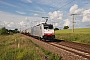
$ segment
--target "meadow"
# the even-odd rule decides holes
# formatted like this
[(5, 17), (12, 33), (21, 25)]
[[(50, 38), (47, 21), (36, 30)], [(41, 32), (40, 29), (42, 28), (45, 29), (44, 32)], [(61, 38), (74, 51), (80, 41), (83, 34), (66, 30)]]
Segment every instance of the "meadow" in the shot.
[(15, 34), (11, 35), (1, 35), (0, 38), (0, 60), (46, 60), (48, 58), (50, 60), (59, 60), (62, 58), (59, 56), (54, 54), (49, 51), (45, 50), (34, 43), (30, 40), (30, 38), (24, 35), (20, 34)]
[(72, 32), (72, 29), (58, 30), (55, 31), (55, 33), (56, 37), (55, 35), (56, 39), (58, 39), (68, 41), (80, 43), (85, 44), (89, 44), (90, 46), (90, 28), (78, 28), (74, 29), (74, 32)]

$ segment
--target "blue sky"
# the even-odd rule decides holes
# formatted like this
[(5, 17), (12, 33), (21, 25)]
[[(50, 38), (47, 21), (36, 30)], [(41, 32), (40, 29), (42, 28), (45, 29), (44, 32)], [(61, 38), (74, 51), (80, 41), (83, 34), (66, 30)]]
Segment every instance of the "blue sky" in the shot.
[(42, 22), (46, 22), (44, 21), (46, 20), (41, 17), (49, 17), (49, 19), (48, 23), (51, 23), (55, 26), (53, 27), (57, 27), (61, 29), (64, 28), (62, 27), (68, 25), (71, 29), (72, 27), (72, 16), (69, 15), (73, 14), (77, 14), (79, 15), (75, 15), (75, 28), (77, 28), (90, 27), (90, 19), (89, 21), (90, 17), (90, 0), (0, 0), (0, 27), (4, 26), (9, 29), (13, 29), (18, 28), (18, 30), (21, 26), (22, 30), (25, 29), (29, 28), (33, 26)]

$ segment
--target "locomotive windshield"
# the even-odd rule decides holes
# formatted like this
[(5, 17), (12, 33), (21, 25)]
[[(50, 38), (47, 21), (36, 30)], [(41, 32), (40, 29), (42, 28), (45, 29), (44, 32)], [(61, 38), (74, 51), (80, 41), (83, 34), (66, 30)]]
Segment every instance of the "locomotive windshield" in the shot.
[(53, 25), (49, 24), (44, 24), (44, 29), (53, 29)]

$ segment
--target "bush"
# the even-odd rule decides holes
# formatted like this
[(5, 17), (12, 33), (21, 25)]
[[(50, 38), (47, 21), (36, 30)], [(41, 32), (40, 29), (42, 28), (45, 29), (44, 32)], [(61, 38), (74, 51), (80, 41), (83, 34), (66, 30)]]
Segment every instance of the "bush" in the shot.
[(12, 35), (14, 33), (19, 33), (18, 29), (13, 30), (9, 30), (4, 27), (3, 26), (0, 30), (0, 35), (4, 35), (11, 34)]
[(59, 30), (59, 28), (55, 28), (54, 30)]
[(64, 26), (63, 30), (64, 29), (68, 29), (69, 27), (68, 26)]
[(4, 27), (0, 29), (0, 35), (4, 35), (8, 34), (8, 30)]

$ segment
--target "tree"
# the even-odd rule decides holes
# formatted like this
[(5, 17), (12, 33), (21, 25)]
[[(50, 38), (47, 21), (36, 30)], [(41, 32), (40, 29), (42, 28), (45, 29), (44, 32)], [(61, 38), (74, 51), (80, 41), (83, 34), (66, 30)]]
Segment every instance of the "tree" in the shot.
[(64, 26), (63, 30), (64, 29), (68, 29), (69, 27), (68, 26)]
[(4, 27), (3, 26), (0, 30), (0, 35), (4, 35), (8, 34), (8, 29), (7, 29)]
[(8, 30), (9, 34), (18, 33), (19, 33), (18, 29), (14, 29), (16, 30)]
[(57, 28), (53, 29), (56, 30), (60, 30)]
[(19, 33), (18, 29), (13, 30), (9, 30), (4, 27), (3, 26), (0, 30), (0, 35), (4, 35), (8, 34)]
[(14, 30), (14, 33), (18, 33), (19, 32), (17, 28)]

